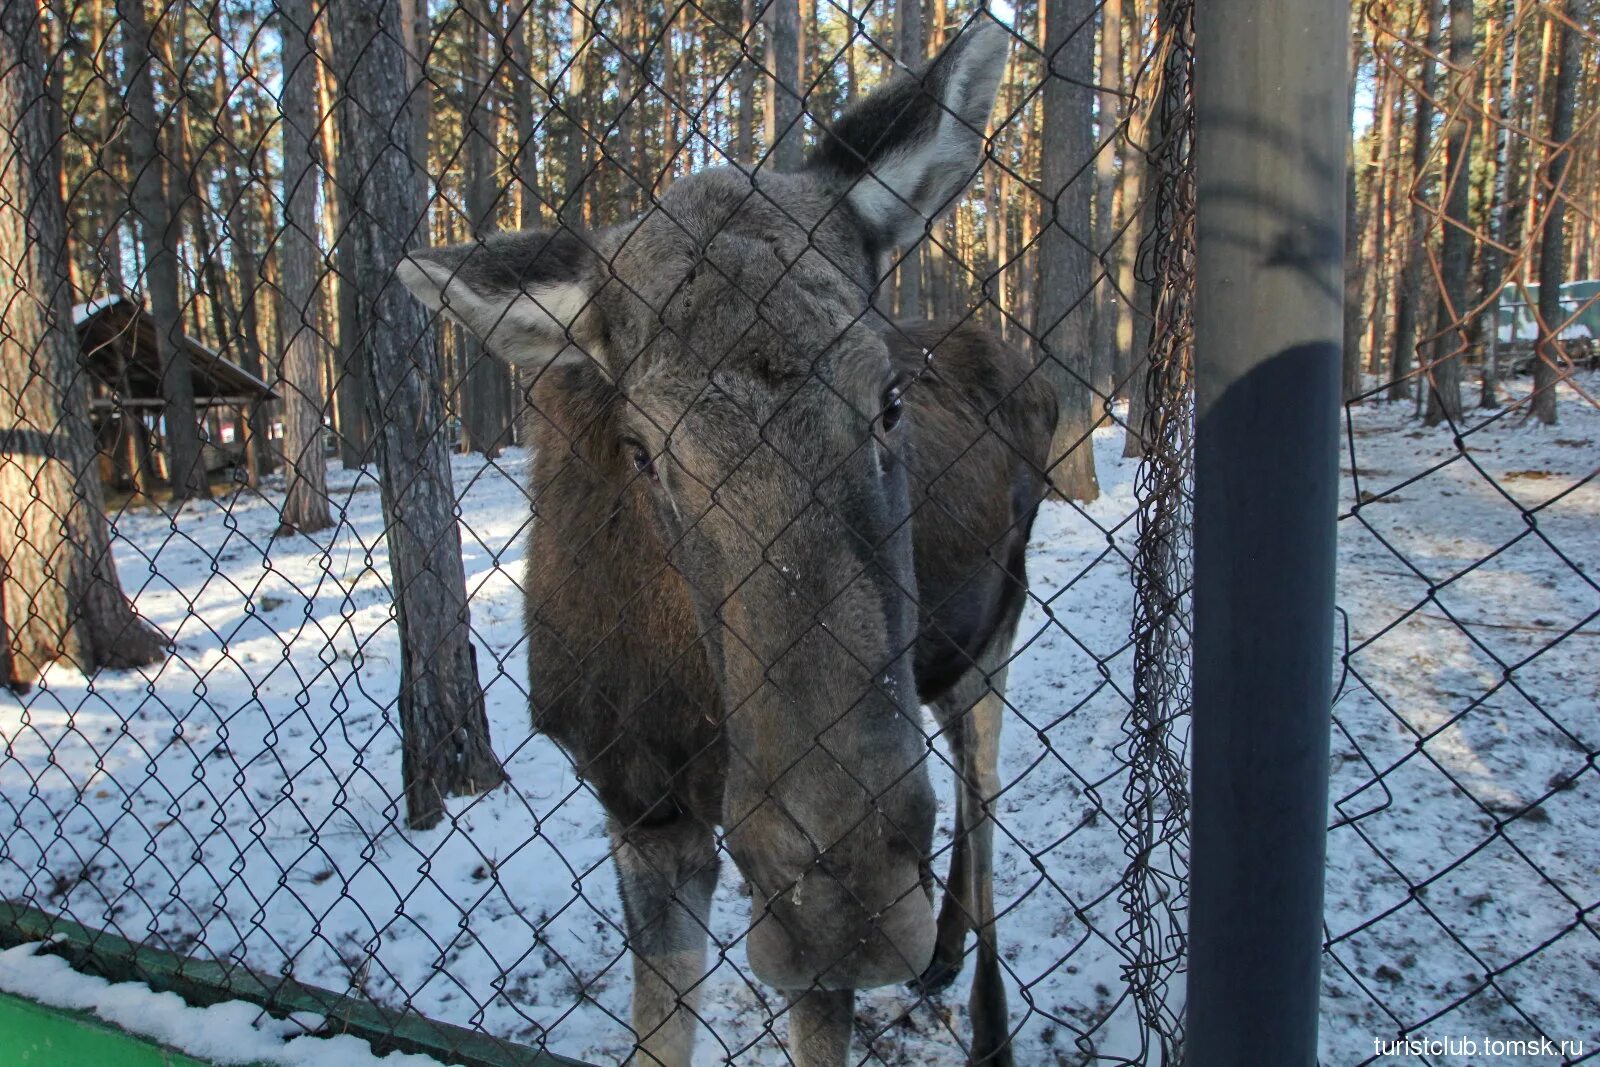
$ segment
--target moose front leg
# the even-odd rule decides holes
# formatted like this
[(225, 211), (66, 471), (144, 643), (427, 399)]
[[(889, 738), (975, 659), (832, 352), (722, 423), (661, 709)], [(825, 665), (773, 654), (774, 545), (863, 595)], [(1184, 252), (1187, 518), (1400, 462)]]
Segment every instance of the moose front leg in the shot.
[(711, 902), (717, 879), (718, 860), (711, 831), (688, 816), (681, 815), (665, 823), (625, 829), (608, 820), (619, 873), (619, 884), (633, 964), (634, 981), (632, 1021), (640, 1054), (636, 1062), (647, 1067), (691, 1067), (697, 1012), (705, 971), (707, 934)]
[(944, 894), (937, 919), (935, 947), (932, 960), (922, 974), (910, 984), (912, 988), (923, 995), (933, 996), (945, 990), (960, 973), (964, 965), (966, 936), (972, 928), (970, 857), (972, 840), (966, 830), (966, 790), (960, 782), (968, 762), (964, 755), (965, 721), (961, 716), (947, 735), (958, 777), (955, 793), (955, 831)]
[(806, 991), (787, 991), (790, 1038), (790, 1054), (795, 1067), (843, 1067), (848, 1058), (854, 1012), (854, 990), (823, 990), (814, 988)]
[(968, 856), (971, 917), (978, 939), (977, 963), (969, 1003), (972, 1032), (971, 1063), (988, 1067), (1010, 1067), (1013, 1061), (1007, 1001), (996, 934), (993, 883), (993, 823), (987, 807), (999, 795), (998, 750), (1003, 708), (1004, 667), (1000, 670), (993, 689), (978, 702), (967, 719), (967, 746), (970, 762), (969, 772), (963, 776), (962, 830), (969, 839)]
[(956, 771), (955, 833), (944, 901), (940, 909), (934, 959), (915, 985), (924, 993), (935, 993), (949, 984), (962, 968), (967, 931), (977, 931), (976, 969), (969, 1001), (972, 1034), (971, 1063), (994, 1067), (1009, 1067), (1012, 1062), (1008, 1008), (996, 933), (993, 882), (993, 822), (987, 809), (1000, 792), (998, 761), (1009, 662), (1016, 623), (1015, 613), (995, 634), (968, 674), (933, 709), (949, 744)]

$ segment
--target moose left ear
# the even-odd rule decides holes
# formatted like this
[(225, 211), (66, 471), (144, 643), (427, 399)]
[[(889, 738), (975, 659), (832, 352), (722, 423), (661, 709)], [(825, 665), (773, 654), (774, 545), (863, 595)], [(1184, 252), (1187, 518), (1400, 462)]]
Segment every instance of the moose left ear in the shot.
[(597, 286), (594, 266), (598, 261), (585, 236), (563, 229), (498, 234), (469, 244), (410, 251), (397, 267), (397, 276), (418, 299), (432, 309), (444, 311), (482, 339), (501, 359), (538, 370), (559, 358), (601, 358), (589, 339), (598, 334), (591, 322), (599, 316), (592, 299)]
[(850, 106), (824, 135), (807, 168), (840, 188), (864, 223), (877, 250), (909, 245), (925, 233), (930, 222), (944, 213), (975, 176), (981, 160), (985, 131), (1006, 61), (1010, 33), (1001, 25), (982, 15), (922, 71), (898, 75), (885, 86)]

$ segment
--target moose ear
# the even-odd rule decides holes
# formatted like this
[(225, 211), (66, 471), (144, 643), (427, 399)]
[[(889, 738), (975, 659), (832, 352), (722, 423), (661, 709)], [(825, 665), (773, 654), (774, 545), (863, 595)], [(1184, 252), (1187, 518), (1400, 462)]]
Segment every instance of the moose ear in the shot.
[(807, 166), (841, 189), (871, 233), (872, 243), (880, 250), (913, 244), (969, 184), (980, 165), (985, 131), (1006, 61), (1009, 31), (985, 17), (964, 30), (935, 60), (918, 72), (902, 72), (883, 87), (855, 103), (826, 132)]
[(511, 363), (542, 369), (573, 346), (583, 350), (585, 339), (596, 336), (592, 298), (597, 286), (594, 266), (599, 260), (582, 237), (569, 230), (503, 233), (466, 244), (410, 251), (397, 267), (397, 276), (424, 305), (447, 314), (480, 338), (492, 352)]

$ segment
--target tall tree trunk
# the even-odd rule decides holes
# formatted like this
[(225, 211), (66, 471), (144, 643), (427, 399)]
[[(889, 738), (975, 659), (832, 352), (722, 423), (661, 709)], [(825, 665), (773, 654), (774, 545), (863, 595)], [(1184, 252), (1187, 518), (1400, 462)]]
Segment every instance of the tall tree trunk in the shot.
[(1408, 247), (1406, 251), (1401, 284), (1397, 295), (1395, 337), (1389, 399), (1397, 401), (1412, 396), (1410, 380), (1417, 343), (1416, 334), (1426, 280), (1426, 246), (1428, 223), (1428, 164), (1430, 156), (1434, 97), (1437, 91), (1436, 56), (1440, 41), (1441, 0), (1420, 0), (1426, 7), (1426, 27), (1424, 52), (1420, 59), (1420, 88), (1415, 110), (1413, 133), (1411, 212)]
[(122, 109), (113, 53), (110, 48), (115, 21), (110, 0), (95, 0), (91, 10), (91, 31), (97, 46), (92, 51), (98, 114), (95, 158), (100, 173), (96, 175), (99, 194), (96, 210), (99, 239), (86, 252), (98, 262), (97, 276), (102, 278), (100, 288), (107, 293), (122, 294), (128, 291), (120, 230), (129, 208), (128, 198), (124, 193), (128, 179), (116, 132)]
[(548, 58), (533, 40), (540, 23), (534, 16), (532, 3), (524, 3), (512, 10), (507, 39), (512, 64), (514, 165), (518, 190), (517, 226), (521, 229), (533, 228), (542, 224), (542, 201), (538, 168), (539, 154), (544, 138), (535, 136), (534, 91), (546, 92)]
[(361, 296), (354, 280), (356, 240), (344, 224), (351, 214), (351, 198), (358, 181), (343, 156), (342, 147), (346, 140), (340, 109), (336, 105), (338, 90), (333, 72), (325, 62), (319, 62), (319, 107), (325, 118), (322, 130), (322, 169), (324, 173), (324, 230), (333, 261), (333, 324), (331, 332), (336, 347), (333, 353), (333, 395), (339, 434), (340, 463), (344, 470), (358, 470), (367, 459), (370, 437), (365, 408), (365, 367), (359, 355), (358, 339), (363, 323)]
[[(1549, 109), (1552, 101), (1548, 99), (1552, 66), (1560, 46), (1555, 29), (1558, 20), (1547, 17), (1541, 20), (1541, 42), (1537, 72), (1529, 102), (1530, 106), (1522, 126), (1526, 130), (1536, 130), (1549, 125)], [(1523, 234), (1520, 246), (1524, 251), (1520, 280), (1526, 285), (1535, 284), (1539, 273), (1540, 251), (1537, 239), (1541, 216), (1537, 210), (1528, 210), (1523, 213)], [(1541, 178), (1530, 160), (1528, 178), (1528, 197), (1530, 201), (1539, 198), (1538, 186)]]
[(1100, 44), (1097, 154), (1095, 160), (1096, 195), (1094, 229), (1094, 250), (1099, 259), (1095, 272), (1101, 276), (1096, 285), (1092, 332), (1092, 384), (1096, 391), (1109, 396), (1114, 388), (1115, 368), (1114, 349), (1120, 302), (1115, 282), (1117, 257), (1113, 247), (1115, 193), (1117, 180), (1119, 147), (1124, 141), (1121, 124), (1120, 97), (1115, 87), (1120, 84), (1122, 63), (1121, 41), (1123, 17), (1122, 0), (1104, 0), (1100, 17)]
[(197, 418), (189, 355), (182, 346), (177, 253), (181, 223), (171, 207), (168, 161), (161, 150), (154, 98), (153, 80), (157, 51), (155, 37), (144, 13), (144, 0), (117, 0), (117, 13), (123, 24), (130, 169), (135, 176), (132, 198), (134, 211), (139, 221), (145, 253), (144, 288), (148, 294), (158, 350), (170, 479), (174, 503), (211, 496)]
[(323, 434), (325, 403), (322, 375), (322, 340), (318, 330), (318, 238), (320, 233), (316, 205), (320, 177), (318, 165), (319, 146), (312, 0), (280, 0), (278, 7), (284, 75), (281, 102), (283, 150), (283, 228), (277, 256), (281, 293), (279, 334), (284, 342), (280, 393), (283, 400), (286, 491), (282, 511), (280, 532), (310, 533), (330, 526)]
[(1380, 373), (1385, 365), (1380, 356), (1386, 332), (1388, 298), (1392, 275), (1389, 269), (1392, 251), (1389, 239), (1393, 223), (1392, 200), (1396, 183), (1393, 171), (1398, 141), (1396, 115), (1401, 80), (1385, 65), (1380, 72), (1377, 161), (1372, 189), (1370, 225), (1373, 231), (1373, 255), (1370, 268), (1372, 300), (1371, 320), (1365, 332), (1365, 357), (1367, 370), (1375, 374)]
[[(1550, 108), (1549, 141), (1553, 148), (1545, 169), (1546, 210), (1542, 232), (1539, 277), (1539, 329), (1534, 370), (1533, 416), (1546, 425), (1557, 422), (1557, 383), (1563, 376), (1558, 367), (1564, 356), (1558, 337), (1563, 318), (1560, 287), (1566, 280), (1567, 253), (1565, 232), (1566, 204), (1571, 192), (1567, 185), (1571, 160), (1576, 87), (1579, 77), (1580, 37), (1566, 21), (1559, 28), (1559, 53)], [(1588, 0), (1566, 0), (1566, 14), (1571, 23), (1586, 25)]]
[(1450, 65), (1458, 73), (1456, 91), (1452, 96), (1454, 107), (1446, 133), (1446, 168), (1447, 182), (1446, 217), (1441, 252), (1442, 297), (1438, 303), (1437, 334), (1424, 423), (1429, 426), (1461, 419), (1461, 360), (1469, 344), (1467, 333), (1473, 240), (1469, 216), (1471, 182), (1470, 165), (1473, 131), (1470, 105), (1475, 95), (1472, 85), (1473, 0), (1450, 0)]
[(608, 205), (608, 212), (628, 219), (643, 209), (642, 192), (644, 162), (638, 139), (638, 131), (645, 106), (644, 58), (647, 50), (643, 37), (643, 22), (639, 8), (646, 0), (614, 0), (617, 22), (612, 38), (617, 64), (617, 108), (614, 136), (608, 136), (603, 147), (605, 171), (616, 180), (618, 192), (614, 201)]
[(1360, 68), (1362, 29), (1360, 19), (1352, 20), (1347, 108), (1347, 159), (1345, 183), (1345, 229), (1347, 236), (1345, 261), (1343, 267), (1344, 302), (1341, 377), (1343, 399), (1348, 402), (1359, 394), (1361, 378), (1360, 342), (1363, 306), (1361, 298), (1363, 266), (1357, 173), (1360, 148), (1353, 135), (1357, 79)]
[[(241, 367), (259, 380), (270, 381), (274, 376), (267, 368), (262, 345), (258, 303), (262, 293), (260, 248), (267, 243), (251, 196), (246, 191), (245, 179), (250, 179), (250, 189), (259, 189), (263, 183), (256, 171), (262, 152), (249, 152), (238, 160), (239, 166), (229, 169), (223, 176), (223, 189), (228, 202), (228, 221), (234, 265), (239, 277), (239, 358)], [(254, 486), (275, 468), (273, 447), (268, 430), (271, 422), (268, 402), (259, 401), (248, 406), (245, 420), (244, 445), (249, 484)], [(256, 145), (255, 120), (248, 110), (238, 115), (238, 127), (234, 128), (232, 112), (224, 112), (224, 136), (238, 145)]]
[[(1149, 63), (1149, 85), (1138, 79), (1136, 106), (1129, 118), (1127, 152), (1122, 178), (1123, 202), (1121, 215), (1129, 221), (1118, 245), (1118, 290), (1128, 301), (1119, 317), (1116, 339), (1117, 377), (1128, 398), (1128, 415), (1122, 455), (1126, 458), (1142, 457), (1146, 414), (1145, 362), (1139, 349), (1140, 338), (1147, 337), (1153, 309), (1148, 288), (1137, 276), (1136, 268), (1139, 251), (1152, 220), (1153, 207), (1147, 186), (1154, 187), (1158, 176), (1151, 174), (1150, 155), (1153, 137), (1158, 135), (1155, 119), (1163, 92), (1165, 58), (1157, 57)], [(1135, 35), (1141, 23), (1140, 3), (1134, 3), (1129, 15)], [(1127, 56), (1134, 81), (1141, 61), (1135, 54)], [(1165, 42), (1159, 25), (1154, 26), (1156, 40)]]
[[(928, 239), (920, 238), (902, 251), (896, 275), (895, 307), (899, 317), (914, 319), (924, 317), (923, 277), (927, 263)], [(895, 0), (895, 36), (893, 44), (896, 58), (903, 67), (912, 68), (921, 66), (924, 60), (925, 47), (921, 0)]]
[(29, 686), (49, 662), (61, 659), (88, 676), (103, 668), (125, 668), (152, 663), (162, 655), (166, 639), (136, 615), (119, 584), (105, 516), (95, 438), (72, 317), (65, 209), (61, 199), (56, 107), (47, 87), (38, 4), (0, 2), (0, 128), (8, 133), (0, 149), (0, 308), (0, 404), (7, 428), (0, 435), (0, 589), (5, 635), (0, 644), (10, 661), (5, 684)]
[(333, 53), (341, 65), (344, 155), (362, 181), (352, 201), (346, 227), (360, 234), (354, 281), (372, 310), (360, 344), (368, 366), (368, 406), (373, 428), (401, 648), (399, 710), (403, 740), (402, 772), (408, 825), (419, 830), (439, 823), (445, 795), (478, 793), (498, 785), (505, 777), (492, 749), (472, 645), (460, 541), (446, 440), (437, 343), (424, 310), (392, 275), (407, 245), (426, 230), (427, 190), (406, 136), (412, 122), (411, 105), (420, 87), (410, 81), (399, 41), (410, 13), (400, 0), (347, 0), (334, 21)]
[(572, 0), (569, 6), (569, 24), (573, 57), (568, 70), (568, 91), (560, 111), (564, 119), (565, 134), (564, 145), (565, 196), (560, 209), (561, 220), (568, 228), (581, 229), (586, 221), (585, 203), (586, 191), (590, 184), (588, 177), (590, 147), (586, 128), (590, 118), (588, 103), (588, 71), (592, 50), (590, 23), (582, 0)]
[(1090, 216), (1092, 181), (1085, 164), (1093, 154), (1092, 113), (1094, 0), (1045, 0), (1045, 56), (1050, 68), (1044, 83), (1041, 140), (1046, 214), (1041, 223), (1040, 295), (1033, 331), (1041, 346), (1046, 374), (1058, 395), (1059, 417), (1051, 453), (1050, 482), (1056, 493), (1069, 500), (1092, 501), (1099, 493), (1090, 434), (1094, 426), (1090, 380), (1091, 255), (1082, 247), (1082, 237), (1091, 233)]
[(739, 106), (736, 151), (737, 162), (748, 167), (754, 167), (755, 89), (758, 64), (755, 55), (757, 27), (757, 0), (742, 0), (741, 53), (736, 78)]
[(768, 165), (779, 172), (798, 172), (803, 162), (803, 136), (801, 116), (803, 86), (800, 65), (800, 22), (798, 0), (768, 0), (765, 10), (767, 22), (768, 68), (775, 75), (768, 85)]
[(1483, 313), (1484, 359), (1479, 406), (1489, 410), (1497, 407), (1501, 291), (1504, 287), (1503, 255), (1500, 248), (1507, 238), (1507, 202), (1512, 162), (1511, 145), (1515, 138), (1510, 129), (1518, 88), (1518, 60), (1520, 35), (1517, 31), (1517, 0), (1504, 0), (1502, 40), (1503, 54), (1498, 85), (1490, 106), (1486, 106), (1484, 149), (1494, 146), (1493, 178), (1490, 187), (1490, 238), (1482, 251), (1482, 286), (1488, 294), (1488, 303)]
[[(472, 17), (466, 20), (472, 40), (463, 86), (466, 106), (466, 176), (465, 203), (472, 238), (481, 239), (496, 230), (497, 191), (495, 177), (499, 117), (490, 99), (499, 51), (488, 2), (475, 0), (467, 8)], [(463, 333), (460, 354), (462, 371), (459, 396), (463, 411), (461, 451), (481, 453), (486, 459), (496, 459), (509, 442), (511, 377), (508, 364), (488, 352), (476, 338)], [(635, 101), (630, 112), (642, 106)]]

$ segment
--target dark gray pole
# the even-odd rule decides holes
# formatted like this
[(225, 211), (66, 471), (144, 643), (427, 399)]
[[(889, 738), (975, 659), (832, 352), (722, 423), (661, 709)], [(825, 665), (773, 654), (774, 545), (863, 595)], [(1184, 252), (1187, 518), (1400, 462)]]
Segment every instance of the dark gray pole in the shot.
[(1349, 4), (1341, 0), (1208, 0), (1196, 9), (1198, 232), (1196, 328), (1197, 428), (1196, 442), (1192, 880), (1186, 1041), (1188, 1067), (1311, 1067), (1316, 1064), (1335, 556)]

